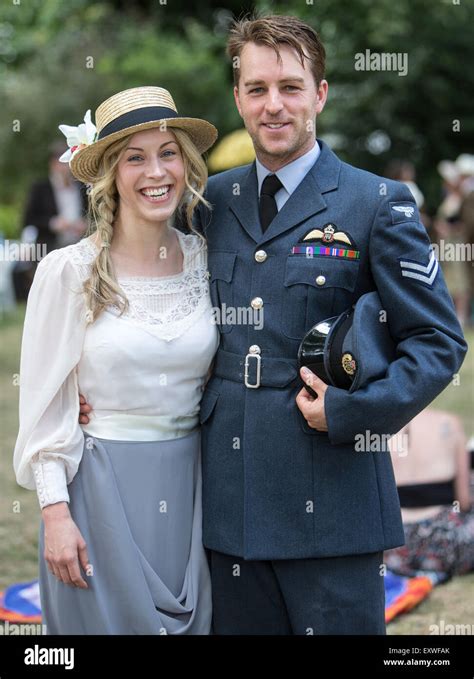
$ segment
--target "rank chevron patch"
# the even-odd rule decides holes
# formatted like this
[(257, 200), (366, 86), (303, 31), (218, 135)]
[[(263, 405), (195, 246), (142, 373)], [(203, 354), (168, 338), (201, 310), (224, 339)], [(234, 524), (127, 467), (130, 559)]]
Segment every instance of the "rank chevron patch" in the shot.
[(429, 262), (425, 265), (417, 261), (399, 258), (402, 276), (404, 277), (413, 279), (431, 289), (433, 288), (433, 283), (438, 272), (439, 264), (435, 256), (434, 251), (431, 251)]

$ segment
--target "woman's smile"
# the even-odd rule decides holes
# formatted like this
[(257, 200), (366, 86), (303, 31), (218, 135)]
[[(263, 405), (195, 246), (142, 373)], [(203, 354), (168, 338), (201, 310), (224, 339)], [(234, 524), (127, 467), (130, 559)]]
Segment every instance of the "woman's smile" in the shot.
[(170, 199), (173, 189), (173, 184), (168, 184), (157, 187), (148, 187), (137, 190), (140, 194), (147, 202), (156, 204), (165, 202)]

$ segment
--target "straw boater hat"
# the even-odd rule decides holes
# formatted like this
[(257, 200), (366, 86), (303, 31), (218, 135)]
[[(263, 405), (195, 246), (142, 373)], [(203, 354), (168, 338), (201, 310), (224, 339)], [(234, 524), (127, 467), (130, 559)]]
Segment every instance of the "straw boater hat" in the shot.
[(76, 128), (61, 124), (59, 128), (67, 138), (70, 149), (59, 159), (64, 162), (69, 162), (71, 171), (76, 178), (85, 183), (91, 183), (96, 179), (101, 157), (110, 144), (128, 135), (144, 130), (156, 127), (171, 128), (175, 127), (186, 132), (201, 154), (212, 146), (217, 137), (217, 129), (210, 123), (201, 119), (179, 116), (173, 99), (168, 91), (162, 87), (135, 87), (118, 93), (107, 99), (97, 108), (95, 116), (96, 126), (91, 122), (89, 110), (86, 114), (83, 124)]

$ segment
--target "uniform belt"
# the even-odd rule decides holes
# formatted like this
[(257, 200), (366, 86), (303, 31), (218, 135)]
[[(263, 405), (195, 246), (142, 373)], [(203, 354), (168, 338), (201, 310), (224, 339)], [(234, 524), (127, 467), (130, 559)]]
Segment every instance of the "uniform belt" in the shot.
[(270, 387), (286, 387), (298, 377), (297, 359), (282, 359), (262, 356), (255, 352), (249, 352), (246, 356), (219, 349), (217, 353), (213, 370), (213, 374), (222, 378), (244, 383), (249, 388), (257, 388), (261, 386)]

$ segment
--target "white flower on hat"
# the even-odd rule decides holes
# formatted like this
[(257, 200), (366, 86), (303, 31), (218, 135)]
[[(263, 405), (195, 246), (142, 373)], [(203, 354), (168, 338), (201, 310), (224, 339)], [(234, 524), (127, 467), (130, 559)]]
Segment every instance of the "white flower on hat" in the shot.
[(82, 123), (78, 126), (74, 127), (67, 125), (59, 125), (60, 131), (65, 135), (69, 148), (58, 160), (62, 162), (70, 162), (74, 155), (80, 150), (96, 141), (97, 129), (91, 120), (91, 111), (89, 108), (84, 117), (84, 123)]

